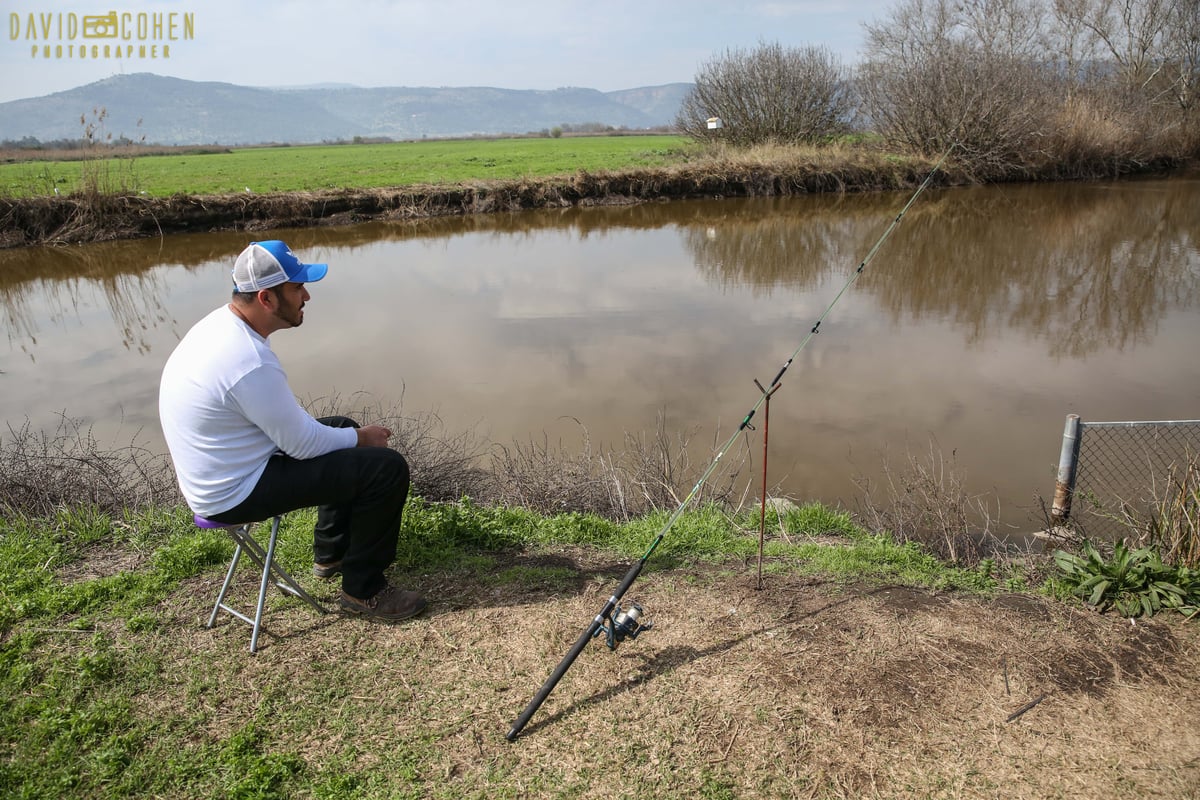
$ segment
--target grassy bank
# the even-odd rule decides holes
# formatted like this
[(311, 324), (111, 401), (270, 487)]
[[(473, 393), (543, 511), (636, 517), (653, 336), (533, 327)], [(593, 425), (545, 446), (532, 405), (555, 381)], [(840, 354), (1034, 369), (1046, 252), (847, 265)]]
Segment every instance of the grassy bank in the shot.
[[(501, 655), (514, 648), (542, 650), (588, 618), (526, 618), (539, 603), (559, 607), (594, 595), (613, 572), (643, 549), (663, 520), (659, 514), (621, 525), (584, 514), (547, 517), (519, 510), (415, 501), (407, 512), (396, 579), (427, 591), (436, 608), (430, 618), (399, 634), (435, 638), (474, 619), (483, 638), (451, 647), (465, 682), (445, 696), (430, 695), (404, 713), (405, 723), (370, 741), (349, 735), (355, 727), (383, 722), (357, 701), (381, 691), (397, 699), (447, 665), (412, 652), (401, 655), (374, 641), (379, 626), (316, 616), (291, 602), (273, 597), (265, 649), (257, 659), (245, 652), (247, 630), (225, 618), (213, 632), (202, 626), (232, 547), (221, 532), (196, 530), (181, 508), (149, 510), (117, 518), (84, 509), (0, 522), (0, 557), (6, 565), (0, 589), (0, 680), (5, 688), (0, 785), (5, 797), (232, 796), (343, 796), (428, 796), (450, 765), (438, 746), (449, 720), (435, 709), (474, 695), (498, 702), (482, 728), (491, 740), (536, 680), (537, 665), (523, 672), (500, 668)], [(889, 580), (924, 586), (995, 588), (994, 578), (946, 568), (914, 548), (898, 547), (854, 527), (846, 515), (810, 505), (771, 520), (775, 534), (767, 550), (769, 575), (823, 575), (832, 580)], [(707, 507), (681, 518), (648, 576), (670, 566), (706, 559), (725, 572), (729, 558), (748, 560), (758, 547), (745, 524)], [(289, 515), (283, 535), (283, 563), (298, 576), (306, 576), (311, 557), (312, 512)], [(451, 796), (519, 795), (526, 776), (510, 768), (474, 770)], [(258, 675), (252, 696), (239, 696), (238, 682), (252, 673)], [(328, 603), (329, 589), (315, 580), (304, 580)], [(817, 535), (837, 544), (818, 545)]]
[[(818, 192), (910, 190), (928, 175), (938, 158), (884, 150), (875, 140), (854, 137), (826, 146), (699, 147), (673, 135), (540, 139), (441, 141), (361, 145), (287, 147), (140, 157), (134, 154), (62, 162), (14, 162), (0, 167), (0, 248), (224, 230), (257, 231), (275, 228), (384, 220), (711, 197), (785, 196)], [(1070, 178), (1106, 177), (1182, 166), (1172, 158), (1126, 161), (1097, 157), (1094, 161), (1071, 164)], [(1063, 179), (1063, 164), (1015, 164), (1008, 174), (988, 174), (987, 181)], [(934, 177), (939, 185), (961, 185), (979, 181), (970, 164), (950, 156)]]
[[(114, 519), (88, 511), (64, 512), (46, 520), (4, 522), (0, 546), (6, 567), (0, 612), (5, 634), (3, 669), (6, 703), (3, 726), (5, 796), (325, 796), (348, 787), (375, 789), (356, 796), (423, 796), (447, 766), (436, 748), (447, 720), (438, 713), (428, 723), (409, 717), (405, 726), (376, 741), (325, 741), (330, 716), (353, 728), (353, 698), (373, 695), (385, 681), (388, 694), (411, 692), (423, 675), (445, 667), (432, 661), (399, 671), (386, 649), (356, 655), (347, 638), (368, 648), (373, 626), (314, 619), (285, 602), (272, 600), (272, 634), (261, 660), (244, 653), (245, 630), (224, 622), (212, 633), (200, 624), (231, 548), (222, 535), (193, 529), (179, 508)], [(446, 616), (477, 615), (483, 590), (517, 622), (533, 601), (565, 601), (643, 546), (660, 520), (650, 518), (623, 526), (586, 516), (544, 517), (519, 511), (414, 502), (409, 510), (397, 572), (405, 583), (425, 586), (437, 607), (422, 636), (436, 636)], [(812, 506), (781, 520), (784, 532), (806, 540), (789, 545), (776, 539), (769, 549), (772, 570), (860, 578), (867, 574), (937, 585), (979, 584), (978, 579), (943, 568), (914, 550), (889, 546), (853, 528), (845, 517)], [(496, 652), (476, 641), (457, 667), (477, 666), (472, 692), (492, 696), (511, 688), (511, 704), (536, 678), (496, 672), (495, 656), (520, 641), (525, 648), (548, 636), (565, 636), (572, 620), (566, 618), (545, 626), (487, 623)], [(693, 556), (750, 555), (753, 539), (709, 508), (687, 515), (662, 553), (666, 563)], [(294, 514), (285, 528), (283, 561), (299, 576), (307, 572), (312, 514)], [(226, 677), (272, 663), (254, 697), (238, 697)], [(596, 566), (576, 572), (562, 547), (598, 547)], [(484, 796), (492, 780), (485, 769), (467, 782), (468, 795)], [(846, 537), (843, 547), (818, 547), (806, 538), (831, 533)], [(520, 776), (514, 772), (499, 783), (518, 795)], [(296, 682), (294, 667), (306, 661), (316, 669)], [(439, 707), (453, 698), (427, 698), (425, 702)]]
[[(330, 172), (369, 171), (354, 178), (339, 177), (334, 188), (257, 191), (266, 167), (248, 160), (218, 183), (241, 188), (217, 194), (194, 193), (205, 175), (218, 171), (219, 158), (238, 158), (238, 153), (196, 155), (188, 173), (162, 179), (174, 193), (164, 197), (117, 188), (135, 183), (141, 161), (105, 160), (81, 164), (81, 190), (52, 194), (46, 188), (28, 196), (0, 196), (0, 246), (77, 242), (220, 230), (250, 230), (437, 216), (707, 197), (740, 197), (913, 188), (934, 165), (929, 159), (888, 154), (866, 146), (849, 144), (827, 147), (764, 147), (742, 150), (665, 147), (672, 137), (615, 137), (610, 139), (530, 140), (365, 146), (379, 152), (405, 153), (393, 169), (363, 166), (385, 158), (345, 164)], [(273, 186), (329, 186), (330, 178), (311, 179), (321, 161), (310, 153), (323, 153), (362, 159), (357, 147), (289, 148), (270, 152), (279, 167), (294, 153), (306, 167), (267, 181)], [(455, 152), (453, 164), (442, 160), (431, 183), (404, 183), (405, 176), (425, 175), (430, 168), (421, 164), (425, 147), (436, 153)], [(948, 166), (937, 176), (940, 183), (969, 180), (958, 170)], [(592, 143), (589, 157), (580, 159), (577, 142)], [(521, 153), (501, 165), (500, 153)], [(59, 169), (76, 169), (66, 161)], [(156, 156), (154, 163), (174, 160)]]
[[(992, 797), (998, 793), (1146, 797), (1154, 790), (1185, 798), (1200, 785), (1193, 697), (1200, 686), (1200, 639), (1181, 623), (1151, 621), (1136, 628), (1026, 593), (1031, 579), (1019, 571), (959, 570), (858, 527), (845, 514), (812, 504), (769, 517), (762, 589), (756, 587), (757, 519), (700, 507), (682, 516), (627, 599), (641, 601), (655, 627), (611, 654), (598, 641), (582, 655), (515, 744), (504, 740), (509, 725), (665, 521), (655, 513), (621, 524), (586, 514), (544, 516), (519, 509), (412, 500), (392, 580), (427, 594), (432, 609), (416, 621), (389, 626), (315, 612), (274, 592), (258, 654), (247, 653), (249, 628), (224, 616), (212, 630), (204, 627), (231, 549), (223, 534), (197, 530), (179, 506), (115, 515), (83, 509), (1, 520), (0, 644), (0, 794), (6, 797), (448, 798), (543, 797)], [(310, 578), (312, 511), (286, 517), (281, 561), (322, 601), (329, 605), (337, 586)], [(257, 587), (248, 567), (241, 574), (236, 601), (249, 603)], [(1004, 720), (1041, 697), (1016, 723)]]
[[(677, 135), (628, 135), (265, 147), (210, 151), (94, 147), (89, 156), (40, 161), (12, 156), (0, 165), (0, 247), (72, 243), (193, 232), (264, 229), (375, 220), (708, 197), (782, 196), (818, 192), (909, 190), (928, 175), (937, 157), (885, 149), (877, 137), (854, 135), (827, 145), (760, 145), (743, 148), (716, 143), (706, 146)], [(948, 158), (935, 178), (938, 184), (1104, 178), (1187, 168), (1187, 159), (1168, 153), (1124, 156), (1109, 142), (1059, 160), (1032, 153), (1028, 162), (982, 172), (967, 153)]]
[[(515, 743), (504, 738), (511, 723), (669, 519), (671, 486), (660, 473), (538, 451), (480, 468), (471, 441), (446, 435), (426, 418), (394, 421), (384, 408), (358, 417), (388, 421), (422, 476), (406, 510), (392, 582), (427, 596), (430, 611), (398, 626), (325, 614), (273, 590), (257, 655), (248, 653), (249, 628), (223, 614), (211, 630), (206, 624), (233, 547), (223, 533), (194, 528), (163, 457), (132, 446), (109, 452), (76, 426), (45, 433), (22, 428), (0, 439), (0, 758), (0, 796), (22, 798), (170, 798), (819, 797), (1190, 796), (1200, 787), (1200, 730), (1193, 725), (1200, 688), (1200, 631), (1178, 614), (1128, 620), (1081, 609), (1045, 557), (988, 555), (964, 569), (934, 558), (928, 546), (859, 524), (850, 514), (817, 504), (769, 504), (759, 561), (759, 505), (741, 509), (705, 498), (678, 517), (623, 602), (641, 602), (653, 627), (610, 654), (599, 641), (585, 650)], [(339, 586), (311, 577), (313, 510), (286, 515), (278, 558), (321, 603), (333, 608)], [(232, 602), (249, 609), (258, 589), (253, 567), (242, 565)], [(612, 503), (611, 487), (645, 496), (651, 507)]]

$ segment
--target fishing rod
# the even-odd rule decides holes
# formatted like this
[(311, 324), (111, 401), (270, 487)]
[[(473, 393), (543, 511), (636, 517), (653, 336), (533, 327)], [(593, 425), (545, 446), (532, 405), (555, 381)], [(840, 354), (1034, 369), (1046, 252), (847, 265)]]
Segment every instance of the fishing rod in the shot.
[(715, 470), (721, 459), (747, 427), (753, 429), (750, 422), (759, 409), (779, 387), (781, 379), (797, 356), (819, 332), (820, 326), (846, 292), (858, 279), (917, 199), (928, 186), (953, 149), (952, 144), (942, 155), (926, 177), (876, 242), (800, 343), (783, 364), (766, 388), (754, 380), (760, 391), (758, 399), (729, 438), (719, 450), (697, 482), (663, 525), (645, 553), (629, 570), (613, 593), (514, 722), (506, 735), (508, 741), (513, 742), (591, 640), (603, 635), (607, 647), (614, 651), (626, 638), (633, 639), (653, 626), (651, 621), (643, 621), (644, 608), (633, 602), (628, 609), (622, 609), (619, 604), (663, 539)]

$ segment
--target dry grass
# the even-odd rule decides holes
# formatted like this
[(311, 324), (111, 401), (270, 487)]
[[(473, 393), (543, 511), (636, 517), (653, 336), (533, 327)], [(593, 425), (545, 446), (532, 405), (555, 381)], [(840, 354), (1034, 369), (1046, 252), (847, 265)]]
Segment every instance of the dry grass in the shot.
[[(581, 443), (577, 450), (547, 439), (493, 446), (488, 483), (474, 497), (499, 505), (529, 508), (544, 514), (568, 512), (593, 513), (613, 520), (626, 521), (653, 511), (678, 507), (716, 455), (720, 443), (716, 441), (706, 450), (704, 464), (693, 460), (692, 432), (669, 430), (666, 420), (660, 413), (655, 430), (649, 434), (625, 433), (623, 450), (595, 449), (585, 426), (575, 420), (581, 431)], [(715, 503), (730, 508), (740, 507), (737, 488), (749, 455), (741, 449), (727, 454), (728, 462), (698, 489), (692, 501), (698, 504)], [(714, 440), (720, 439), (720, 430), (714, 432)]]
[(1171, 475), (1156, 508), (1150, 531), (1150, 542), (1162, 553), (1164, 561), (1170, 564), (1185, 566), (1191, 569), (1200, 569), (1200, 460), (1193, 456), (1179, 472)]
[[(676, 508), (696, 484), (720, 444), (715, 441), (707, 450), (693, 444), (690, 433), (670, 430), (663, 416), (652, 433), (627, 433), (621, 450), (594, 449), (584, 426), (578, 450), (546, 440), (500, 444), (490, 442), (472, 429), (450, 433), (436, 412), (404, 413), (403, 398), (390, 406), (362, 392), (346, 397), (335, 395), (306, 399), (303, 404), (314, 417), (345, 415), (363, 424), (381, 424), (394, 432), (390, 442), (412, 465), (412, 493), (430, 502), (456, 501), (467, 497), (479, 503), (527, 508), (546, 514), (569, 512), (591, 513), (623, 522), (655, 510)], [(0, 509), (33, 517), (46, 516), (61, 508), (88, 507), (114, 514), (153, 506), (170, 507), (182, 503), (170, 458), (132, 443), (118, 446), (101, 444), (82, 422), (63, 416), (54, 432), (34, 431), (29, 424), (0, 433)], [(743, 447), (727, 453), (719, 470), (695, 493), (694, 504), (717, 503), (734, 510), (746, 501), (735, 490), (748, 491), (742, 474), (750, 456)], [(702, 450), (704, 463), (692, 460)]]
[(874, 486), (865, 478), (855, 479), (861, 494), (859, 505), (863, 524), (871, 530), (888, 531), (899, 542), (918, 542), (940, 559), (963, 567), (974, 567), (983, 559), (1003, 553), (1006, 548), (993, 529), (999, 510), (991, 507), (989, 497), (967, 493), (954, 452), (948, 458), (932, 440), (926, 453), (921, 456), (908, 452), (903, 465), (897, 466), (885, 457), (882, 461), (881, 486)]
[(1147, 503), (1116, 502), (1114, 511), (1106, 513), (1137, 545), (1153, 547), (1167, 564), (1200, 570), (1200, 455), (1185, 451), (1181, 464), (1171, 464), (1163, 475), (1152, 475), (1149, 491), (1149, 510), (1139, 511)]
[(119, 516), (124, 509), (135, 509), (158, 505), (169, 506), (179, 502), (180, 497), (169, 461), (164, 455), (152, 452), (137, 444), (136, 438), (129, 444), (115, 446), (97, 441), (90, 428), (79, 421), (62, 416), (54, 431), (34, 431), (28, 422), (19, 427), (8, 426), (7, 435), (0, 433), (0, 508), (35, 516), (50, 515), (57, 509), (71, 507), (93, 508)]
[(1049, 158), (1056, 162), (1057, 168), (1063, 177), (1093, 177), (1107, 169), (1115, 176), (1128, 171), (1128, 165), (1146, 162), (1149, 158), (1150, 148), (1137, 116), (1112, 107), (1112, 103), (1098, 103), (1085, 96), (1078, 96), (1068, 100), (1057, 114), (1052, 127), (1053, 133), (1045, 143)]
[[(647, 574), (635, 589), (656, 627), (611, 655), (597, 642), (583, 654), (514, 744), (503, 738), (512, 721), (605, 599), (624, 566), (593, 552), (565, 550), (498, 561), (486, 575), (400, 576), (432, 598), (431, 612), (415, 621), (393, 627), (314, 614), (293, 602), (274, 609), (257, 657), (246, 654), (247, 629), (236, 622), (202, 627), (217, 576), (198, 581), (181, 592), (160, 635), (124, 646), (153, 649), (164, 664), (156, 681), (137, 701), (144, 713), (170, 729), (187, 723), (194, 745), (223, 740), (255, 719), (271, 747), (297, 753), (317, 772), (332, 764), (375, 788), (371, 796), (480, 797), (716, 797), (1195, 798), (1200, 796), (1200, 700), (1200, 633), (1180, 620), (1139, 623), (1087, 614), (1022, 595), (988, 601), (897, 587), (838, 586), (793, 575), (772, 574), (761, 592), (744, 572), (718, 569)], [(568, 566), (576, 580), (535, 585), (497, 581), (507, 569)]]
[[(761, 590), (746, 562), (646, 571), (624, 600), (643, 604), (654, 627), (610, 654), (598, 641), (586, 649), (513, 744), (504, 738), (512, 722), (609, 596), (629, 565), (601, 551), (570, 547), (467, 552), (454, 566), (394, 572), (389, 579), (430, 598), (429, 612), (398, 626), (317, 613), (273, 592), (258, 654), (248, 654), (248, 628), (224, 615), (213, 630), (204, 626), (224, 572), (216, 565), (130, 618), (19, 622), (3, 634), (10, 643), (36, 634), (38, 653), (76, 670), (113, 650), (116, 676), (138, 691), (121, 699), (144, 725), (131, 770), (149, 785), (157, 763), (182, 784), (153, 785), (156, 797), (243, 796), (229, 788), (241, 756), (261, 766), (287, 762), (292, 772), (261, 796), (445, 797), (964, 798), (1015, 797), (1200, 798), (1200, 628), (1175, 617), (1132, 623), (1027, 595), (967, 596), (892, 585), (839, 583), (803, 574), (804, 564), (770, 560)], [(68, 582), (137, 566), (137, 555), (117, 548), (58, 576)], [(321, 601), (332, 607), (337, 586), (307, 576), (308, 549), (300, 547), (302, 563), (288, 566)], [(251, 569), (242, 570), (233, 601), (248, 607), (257, 587)], [(660, 475), (669, 473), (660, 460), (675, 444), (666, 438), (643, 451)], [(434, 444), (443, 440), (435, 417), (406, 423)], [(367, 405), (358, 413), (366, 420), (399, 414)], [(81, 708), (104, 711), (99, 699), (80, 696)], [(94, 768), (103, 753), (80, 753)]]

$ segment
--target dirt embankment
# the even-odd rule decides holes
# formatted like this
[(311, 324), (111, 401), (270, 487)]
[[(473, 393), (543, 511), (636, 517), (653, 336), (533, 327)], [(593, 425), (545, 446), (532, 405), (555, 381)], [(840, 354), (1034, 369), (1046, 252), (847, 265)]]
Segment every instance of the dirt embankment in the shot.
[[(650, 785), (663, 780), (661, 763), (675, 763), (680, 769), (658, 796), (683, 796), (711, 770), (737, 797), (1200, 798), (1200, 728), (1193, 723), (1200, 708), (1200, 634), (1178, 614), (1131, 622), (1018, 593), (981, 598), (892, 585), (844, 585), (814, 577), (771, 574), (757, 590), (752, 574), (671, 570), (646, 576), (635, 589), (656, 627), (612, 656), (598, 646), (581, 659), (527, 728), (518, 749), (551, 755), (562, 741), (580, 741), (611, 727), (612, 741), (636, 744), (638, 764), (622, 765), (627, 778)], [(511, 636), (504, 623), (512, 609), (475, 609), (486, 618), (459, 622), (460, 609), (478, 603), (462, 585), (420, 587), (449, 604), (434, 612), (436, 624), (452, 641), (472, 641), (496, 657), (487, 674), (512, 676), (502, 693), (481, 692), (474, 724), (460, 738), (462, 763), (469, 763), (475, 740), (493, 741), (597, 609), (620, 571), (616, 568), (569, 599), (524, 597), (526, 620), (551, 620), (533, 636)], [(425, 650), (421, 658), (443, 665), (447, 685), (466, 676), (454, 673), (455, 653)], [(499, 638), (487, 639), (486, 630), (505, 631)]]
[(928, 177), (932, 185), (1098, 179), (1140, 174), (1172, 174), (1196, 169), (1193, 159), (1166, 157), (1147, 163), (1048, 164), (987, 171), (949, 160), (942, 162), (919, 156), (904, 156), (870, 148), (817, 153), (771, 150), (711, 156), (667, 167), (499, 181), (474, 181), (450, 185), (421, 185), (374, 189), (351, 188), (269, 194), (190, 195), (181, 193), (170, 197), (89, 192), (31, 198), (0, 197), (0, 249), (43, 244), (63, 244), (222, 231), (259, 231), (273, 228), (347, 224), (372, 221), (599, 205), (624, 205), (655, 201), (701, 198), (787, 196), (808, 193), (913, 190)]
[[(177, 627), (197, 633), (171, 637), (171, 653), (185, 665), (164, 673), (186, 675), (191, 663), (231, 663), (207, 691), (217, 729), (234, 728), (284, 679), (289, 705), (304, 707), (328, 695), (315, 664), (346, 676), (337, 715), (355, 720), (355, 751), (359, 760), (384, 762), (400, 740), (434, 742), (416, 771), (454, 796), (834, 798), (1174, 798), (1200, 800), (1200, 631), (1177, 614), (1130, 622), (1019, 593), (986, 598), (894, 585), (846, 584), (816, 576), (770, 572), (760, 590), (746, 564), (682, 568), (645, 573), (626, 598), (642, 603), (654, 627), (611, 654), (596, 640), (576, 661), (513, 744), (503, 739), (511, 724), (602, 605), (628, 566), (582, 548), (552, 548), (544, 552), (499, 554), (484, 572), (396, 575), (394, 581), (430, 597), (429, 613), (401, 626), (384, 626), (319, 619), (299, 603), (273, 614), (271, 631), (256, 659), (234, 658), (245, 646), (244, 628), (199, 629), (208, 590), (198, 593)], [(289, 741), (319, 741), (323, 760), (332, 741), (325, 727), (289, 731)], [(178, 703), (184, 686), (162, 687), (169, 702)], [(501, 574), (525, 576), (518, 582), (498, 583)]]
[[(449, 186), (417, 186), (388, 189), (347, 189), (297, 193), (197, 196), (180, 194), (166, 198), (137, 195), (78, 195), (32, 198), (0, 198), (0, 247), (75, 243), (168, 235), (172, 233), (253, 230), (480, 213), (508, 212), (542, 208), (626, 204), (673, 199), (788, 195), (835, 191), (866, 191), (915, 187), (928, 173), (929, 165), (914, 163), (912, 167), (848, 165), (842, 168), (810, 169), (802, 165), (781, 169), (777, 165), (725, 167), (689, 166), (613, 174), (581, 173), (568, 177), (490, 182)], [(942, 172), (937, 182), (962, 182), (965, 178)]]

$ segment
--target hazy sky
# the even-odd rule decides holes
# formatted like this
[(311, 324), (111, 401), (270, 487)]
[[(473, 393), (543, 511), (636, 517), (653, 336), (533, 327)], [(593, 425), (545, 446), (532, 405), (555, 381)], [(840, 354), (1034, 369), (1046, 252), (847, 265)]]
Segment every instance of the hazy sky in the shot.
[(189, 2), (139, 2), (135, 0), (79, 0), (72, 2), (3, 1), (4, 37), (0, 42), (0, 101), (45, 95), (123, 73), (148, 72), (194, 80), (269, 87), (343, 82), (363, 86), (487, 86), (518, 89), (552, 89), (572, 85), (605, 91), (693, 80), (699, 65), (730, 47), (753, 48), (762, 40), (792, 46), (824, 44), (849, 64), (856, 62), (863, 40), (862, 22), (879, 19), (895, 0), (786, 0), (750, 2), (723, 0), (365, 0), (341, 4), (311, 0), (193, 0)]

